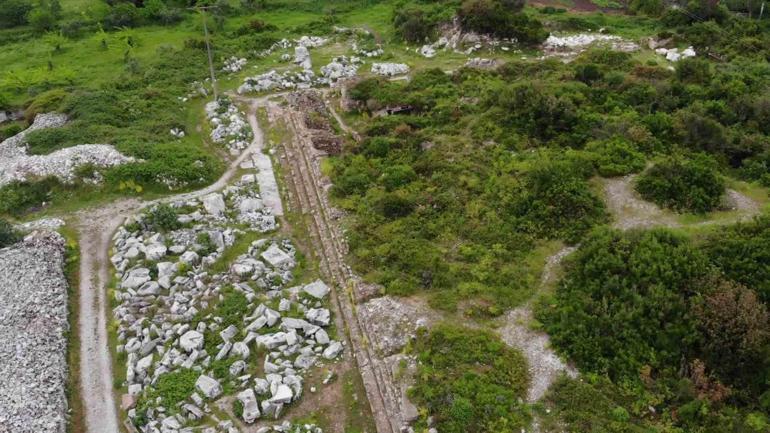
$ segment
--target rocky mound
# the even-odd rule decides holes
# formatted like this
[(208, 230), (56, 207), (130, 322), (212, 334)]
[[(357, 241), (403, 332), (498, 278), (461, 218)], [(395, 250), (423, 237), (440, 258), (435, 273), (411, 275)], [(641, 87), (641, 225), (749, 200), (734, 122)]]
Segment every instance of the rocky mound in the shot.
[(19, 433), (64, 433), (66, 426), (65, 414), (67, 407), (65, 388), (67, 373), (65, 332), (68, 328), (67, 315), (67, 282), (63, 271), (64, 261), (64, 239), (55, 232), (35, 232), (19, 244), (0, 250), (0, 431)]

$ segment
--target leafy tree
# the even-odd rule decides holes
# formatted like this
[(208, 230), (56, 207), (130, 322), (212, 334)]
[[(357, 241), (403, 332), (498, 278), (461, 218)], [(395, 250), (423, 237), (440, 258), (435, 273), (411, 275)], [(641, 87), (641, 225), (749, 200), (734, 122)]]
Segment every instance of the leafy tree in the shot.
[(725, 190), (725, 183), (716, 172), (712, 162), (703, 155), (689, 160), (684, 160), (680, 158), (670, 158), (656, 164), (641, 175), (637, 181), (636, 190), (646, 199), (654, 202), (662, 206), (671, 208), (678, 211), (686, 211), (700, 213), (711, 211), (717, 207)]
[(0, 218), (0, 248), (5, 247), (14, 243), (21, 239), (20, 237), (13, 227), (14, 226), (4, 219)]
[(22, 25), (27, 23), (27, 14), (31, 11), (33, 7), (31, 2), (26, 0), (0, 0), (0, 29), (5, 28), (10, 28)]
[(41, 8), (34, 8), (28, 15), (28, 21), (31, 26), (36, 30), (40, 32), (50, 31), (55, 27), (56, 23), (56, 18), (52, 12), (48, 10)]
[(521, 13), (517, 13), (516, 9), (509, 6), (519, 4), (515, 2), (503, 2), (499, 0), (465, 0), (457, 11), (458, 16), (463, 28), (481, 33), (494, 35), (500, 37), (508, 37), (515, 38), (523, 44), (539, 44), (547, 38), (548, 32), (543, 29), (542, 23)]
[(405, 41), (411, 43), (421, 43), (429, 39), (435, 34), (436, 24), (431, 18), (428, 12), (420, 8), (413, 6), (397, 9), (394, 14), (393, 23), (397, 34)]
[(133, 3), (125, 2), (121, 2), (111, 7), (109, 12), (104, 18), (104, 23), (107, 28), (133, 27), (138, 24), (140, 17), (140, 12)]

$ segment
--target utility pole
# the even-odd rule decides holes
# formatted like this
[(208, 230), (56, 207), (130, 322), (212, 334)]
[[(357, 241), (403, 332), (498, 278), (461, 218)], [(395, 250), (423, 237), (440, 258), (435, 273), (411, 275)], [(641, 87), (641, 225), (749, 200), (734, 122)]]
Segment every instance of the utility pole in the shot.
[(196, 6), (189, 9), (195, 10), (201, 13), (203, 23), (205, 46), (206, 44), (207, 55), (209, 67), (210, 77), (212, 85), (214, 97), (215, 100), (218, 100), (218, 92), (217, 83), (214, 70), (211, 47), (210, 44), (210, 38), (207, 26), (207, 23), (205, 11), (213, 7), (214, 6)]

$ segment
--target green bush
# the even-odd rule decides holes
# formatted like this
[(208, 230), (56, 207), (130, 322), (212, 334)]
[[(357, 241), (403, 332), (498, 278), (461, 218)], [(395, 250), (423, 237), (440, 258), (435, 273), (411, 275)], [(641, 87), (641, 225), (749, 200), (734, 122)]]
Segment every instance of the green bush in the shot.
[(74, 123), (57, 128), (47, 128), (35, 130), (26, 135), (27, 147), (28, 153), (38, 155), (47, 154), (63, 148), (82, 144), (86, 144), (95, 142), (97, 137), (92, 130), (78, 123)]
[(167, 204), (160, 204), (153, 207), (148, 213), (145, 219), (145, 221), (152, 230), (159, 231), (165, 231), (176, 230), (182, 226), (178, 219), (178, 213), (176, 209)]
[(632, 0), (629, 4), (629, 8), (632, 12), (646, 15), (654, 17), (660, 16), (663, 12), (665, 10), (665, 6), (662, 0)]
[(433, 417), (436, 428), (441, 432), (452, 433), (495, 433), (516, 432), (528, 425), (529, 417), (521, 402), (526, 393), (529, 380), (526, 360), (520, 352), (507, 346), (491, 332), (475, 330), (449, 325), (440, 325), (428, 332), (424, 331), (418, 338), (414, 347), (419, 363), (416, 383), (410, 392), (417, 404), (425, 408), (428, 415)]
[(51, 196), (51, 191), (59, 186), (60, 182), (55, 177), (49, 177), (39, 181), (14, 181), (0, 187), (0, 214), (22, 215), (32, 208), (38, 206), (50, 200)]
[(687, 160), (680, 158), (670, 158), (656, 164), (642, 174), (637, 181), (636, 189), (645, 199), (680, 212), (688, 212), (703, 213), (716, 209), (725, 190), (724, 181), (716, 171), (712, 162), (706, 157), (701, 156)]
[(759, 296), (766, 304), (770, 305), (770, 241), (770, 216), (762, 216), (749, 223), (742, 223), (718, 230), (707, 237), (704, 246), (706, 253), (713, 264), (719, 268), (729, 279), (739, 282), (756, 291)]
[(25, 0), (3, 0), (0, 4), (0, 29), (10, 28), (22, 25), (27, 23), (27, 14), (33, 7), (32, 2)]
[(457, 11), (462, 27), (467, 30), (471, 30), (480, 33), (494, 35), (500, 37), (516, 38), (520, 43), (533, 45), (541, 43), (548, 37), (548, 33), (543, 27), (541, 22), (522, 13), (518, 13), (516, 9), (508, 6), (508, 2), (497, 0), (465, 0)]
[(189, 398), (191, 394), (195, 391), (195, 383), (201, 373), (192, 369), (182, 369), (169, 373), (160, 375), (154, 387), (150, 388), (142, 397), (142, 401), (138, 402), (137, 407), (141, 407), (145, 406), (145, 402), (149, 403), (158, 397), (162, 397), (162, 402), (164, 407), (174, 410), (179, 403)]
[(583, 242), (578, 251), (567, 260), (565, 277), (557, 289), (553, 300), (538, 310), (538, 317), (544, 324), (554, 345), (574, 360), (583, 371), (608, 374), (611, 379), (636, 381), (643, 366), (648, 365), (656, 372), (678, 370), (681, 358), (696, 347), (699, 339), (690, 310), (690, 298), (699, 292), (697, 281), (709, 271), (705, 256), (693, 248), (686, 239), (663, 230), (624, 232), (602, 229), (595, 232)]
[(589, 142), (586, 146), (585, 150), (596, 155), (596, 167), (599, 174), (605, 177), (620, 176), (637, 172), (643, 169), (645, 165), (645, 158), (643, 154), (639, 152), (633, 144), (624, 139), (615, 137), (613, 139)]
[(577, 170), (573, 163), (560, 161), (542, 164), (526, 175), (524, 195), (517, 201), (515, 213), (522, 218), (524, 227), (528, 227), (539, 237), (563, 239), (574, 242), (595, 225), (606, 221), (607, 217), (603, 202), (591, 190), (583, 174)]
[(0, 248), (8, 246), (20, 240), (21, 236), (17, 233), (12, 224), (5, 220), (0, 217)]

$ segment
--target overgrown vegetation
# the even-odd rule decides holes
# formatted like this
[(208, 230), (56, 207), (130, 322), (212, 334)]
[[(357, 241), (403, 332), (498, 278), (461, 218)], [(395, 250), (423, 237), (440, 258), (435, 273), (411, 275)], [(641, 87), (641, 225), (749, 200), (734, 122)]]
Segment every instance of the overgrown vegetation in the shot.
[[(767, 410), (770, 338), (767, 306), (761, 300), (757, 290), (726, 279), (711, 263), (708, 256), (711, 240), (704, 247), (683, 236), (663, 230), (621, 232), (604, 229), (593, 233), (566, 264), (567, 272), (553, 299), (545, 301), (539, 311), (539, 317), (556, 346), (577, 363), (582, 371), (596, 375), (588, 384), (564, 381), (552, 391), (551, 402), (563, 412), (563, 418), (580, 431), (669, 431), (673, 428), (696, 432), (726, 431), (734, 427), (739, 431), (765, 431), (753, 429), (763, 417), (757, 414)], [(738, 253), (737, 261), (752, 256), (748, 253)]]
[(0, 218), (0, 248), (8, 246), (15, 243), (20, 240), (20, 236), (11, 223), (4, 219)]
[(423, 330), (423, 335), (419, 336), (414, 347), (419, 362), (415, 385), (411, 392), (412, 397), (432, 415), (436, 428), (440, 431), (450, 433), (509, 433), (518, 432), (529, 423), (529, 415), (521, 401), (525, 395), (529, 380), (526, 361), (521, 353), (506, 346), (499, 338), (488, 332), (447, 325), (441, 325), (429, 331)]

